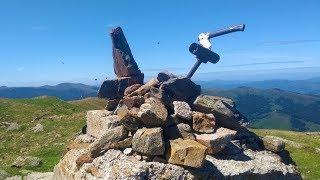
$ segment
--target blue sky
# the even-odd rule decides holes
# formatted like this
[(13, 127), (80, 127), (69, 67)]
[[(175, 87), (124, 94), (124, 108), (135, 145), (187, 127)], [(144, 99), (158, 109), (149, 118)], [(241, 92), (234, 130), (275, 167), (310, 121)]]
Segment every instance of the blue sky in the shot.
[[(113, 75), (111, 48), (109, 32), (112, 27), (118, 26), (122, 27), (138, 64), (147, 77), (154, 76), (161, 70), (166, 69), (178, 74), (186, 74), (194, 63), (195, 59), (188, 51), (189, 44), (197, 41), (198, 33), (216, 30), (233, 24), (246, 23), (246, 32), (239, 32), (219, 37), (212, 40), (213, 50), (221, 56), (221, 60), (216, 64), (203, 64), (196, 73), (210, 74), (209, 78), (215, 79), (214, 74), (233, 72), (251, 72), (252, 77), (259, 72), (271, 72), (275, 69), (286, 72), (301, 68), (320, 68), (320, 1), (277, 0), (259, 1), (251, 0), (236, 1), (232, 0), (210, 1), (167, 0), (151, 1), (136, 1), (128, 0), (124, 1), (72, 0), (0, 0), (0, 85), (13, 86), (34, 86), (64, 82), (80, 82), (90, 84), (98, 84), (107, 77), (112, 79)], [(226, 79), (237, 79), (237, 73), (226, 77)], [(307, 75), (307, 70), (301, 76)]]

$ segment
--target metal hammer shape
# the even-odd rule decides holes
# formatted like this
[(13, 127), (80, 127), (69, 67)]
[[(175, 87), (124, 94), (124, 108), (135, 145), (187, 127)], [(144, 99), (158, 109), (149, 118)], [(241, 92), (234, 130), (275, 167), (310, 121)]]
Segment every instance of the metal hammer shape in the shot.
[(219, 30), (214, 32), (202, 33), (198, 36), (198, 40), (201, 45), (200, 45), (196, 43), (191, 44), (189, 48), (189, 51), (196, 56), (197, 61), (190, 71), (187, 76), (187, 78), (191, 78), (202, 62), (203, 63), (208, 63), (206, 62), (217, 63), (220, 59), (219, 55), (211, 51), (211, 44), (210, 40), (211, 38), (230, 33), (238, 31), (244, 31), (245, 27), (244, 23), (239, 25), (235, 25), (225, 29)]

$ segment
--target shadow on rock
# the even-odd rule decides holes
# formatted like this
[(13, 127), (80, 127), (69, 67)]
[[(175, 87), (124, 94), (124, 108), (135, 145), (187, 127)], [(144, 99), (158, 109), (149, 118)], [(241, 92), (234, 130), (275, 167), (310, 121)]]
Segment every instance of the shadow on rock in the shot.
[(289, 151), (285, 150), (282, 151), (277, 153), (281, 158), (282, 162), (287, 165), (291, 164), (296, 166), (296, 164), (290, 156), (290, 155)]

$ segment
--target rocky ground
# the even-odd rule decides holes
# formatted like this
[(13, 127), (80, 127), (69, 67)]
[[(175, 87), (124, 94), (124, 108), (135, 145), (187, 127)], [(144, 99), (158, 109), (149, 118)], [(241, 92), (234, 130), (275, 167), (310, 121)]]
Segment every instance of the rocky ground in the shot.
[(177, 77), (168, 73), (160, 73), (157, 77), (144, 84), (135, 84), (126, 88), (122, 98), (108, 100), (106, 110), (96, 110), (87, 112), (87, 125), (82, 134), (75, 138), (70, 149), (57, 165), (54, 170), (54, 179), (226, 179), (302, 179), (288, 155), (279, 155), (284, 148), (284, 142), (280, 139), (270, 137), (260, 138), (245, 128), (245, 118), (236, 109), (232, 100), (220, 97), (200, 95), (201, 89), (189, 79)]

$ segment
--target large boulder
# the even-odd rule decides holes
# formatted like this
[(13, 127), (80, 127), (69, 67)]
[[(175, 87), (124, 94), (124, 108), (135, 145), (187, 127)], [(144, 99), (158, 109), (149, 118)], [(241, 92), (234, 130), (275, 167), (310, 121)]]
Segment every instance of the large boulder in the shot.
[(211, 134), (195, 134), (196, 138), (196, 140), (200, 143), (204, 145), (208, 148), (207, 150), (208, 154), (215, 154), (223, 150), (228, 143), (235, 137), (236, 133), (236, 131), (224, 128), (219, 128), (215, 133)]
[(111, 115), (112, 112), (111, 111), (103, 110), (93, 110), (87, 112), (87, 134), (88, 134), (94, 137), (99, 138), (108, 130), (120, 125), (121, 125), (121, 122), (118, 116), (116, 115)]
[(123, 77), (116, 79), (112, 80), (108, 80), (104, 81), (100, 88), (98, 92), (98, 97), (101, 98), (114, 100), (112, 99), (118, 99), (123, 97), (125, 89), (130, 86), (136, 84), (142, 84), (143, 82), (144, 77), (142, 73), (141, 75), (139, 75), (128, 77)]
[(279, 179), (284, 180), (288, 179), (293, 180), (298, 180), (302, 179), (299, 173), (293, 165), (287, 165), (281, 162), (281, 158), (276, 154), (269, 151), (253, 151), (249, 149), (236, 154), (216, 156), (207, 156), (205, 163), (203, 168), (199, 170), (193, 171), (193, 174), (200, 179), (253, 179), (260, 180)]
[(189, 140), (177, 139), (175, 140), (171, 140), (170, 143), (170, 147), (167, 153), (167, 159), (169, 163), (179, 165), (187, 166), (197, 168), (202, 167), (204, 160), (206, 156), (206, 146), (203, 145), (193, 140)]
[(230, 99), (214, 96), (202, 95), (197, 97), (193, 104), (194, 104), (194, 108), (198, 111), (205, 113), (211, 113), (215, 116), (217, 121), (216, 121), (219, 126), (225, 127), (230, 129), (237, 130), (243, 129), (242, 122), (246, 121), (246, 119), (235, 107), (235, 106), (234, 102)]
[(161, 126), (166, 123), (168, 114), (167, 110), (165, 107), (158, 99), (154, 98), (148, 98), (145, 103), (140, 106), (140, 109), (138, 113), (138, 116), (143, 123), (146, 127), (157, 127)]
[(165, 146), (163, 138), (163, 130), (159, 127), (157, 128), (144, 128), (140, 129), (134, 134), (132, 142), (132, 148), (134, 151), (148, 155), (163, 155), (165, 151)]
[(138, 108), (126, 109), (125, 108), (123, 109), (118, 111), (118, 115), (123, 126), (129, 131), (134, 132), (139, 129), (142, 125), (142, 124), (137, 115), (139, 111), (139, 109)]
[(193, 122), (193, 128), (196, 132), (203, 133), (213, 133), (215, 129), (215, 118), (213, 114), (207, 114), (199, 112), (194, 112), (192, 116)]
[(115, 148), (115, 149), (119, 148), (118, 145), (119, 141), (121, 145), (121, 141), (128, 137), (128, 132), (122, 125), (111, 129), (107, 130), (102, 136), (91, 144), (89, 148), (91, 157), (95, 157), (99, 156), (101, 152), (107, 150), (111, 148)]
[(41, 165), (42, 164), (42, 160), (40, 158), (32, 156), (18, 156), (14, 162), (13, 162), (11, 166), (14, 167), (20, 168), (23, 167), (37, 167)]
[(196, 97), (200, 95), (201, 91), (201, 87), (198, 85), (197, 85), (192, 81), (188, 78), (172, 78), (166, 81), (161, 84), (160, 89), (162, 90), (170, 97), (171, 101), (184, 101), (189, 103), (193, 102), (196, 98)]
[(271, 151), (277, 153), (283, 150), (284, 150), (285, 146), (285, 144), (283, 140), (279, 138), (272, 136), (266, 136), (261, 140), (263, 140), (263, 144), (265, 148), (266, 149)]
[(189, 180), (194, 179), (194, 176), (188, 171), (181, 167), (169, 164), (165, 164), (156, 162), (147, 162), (138, 160), (132, 156), (128, 156), (117, 150), (108, 150), (104, 155), (97, 158), (91, 163), (84, 164), (79, 170), (75, 170), (74, 173), (75, 175), (69, 180), (102, 179), (148, 179), (152, 180), (163, 179), (169, 179), (178, 180), (182, 179)]

